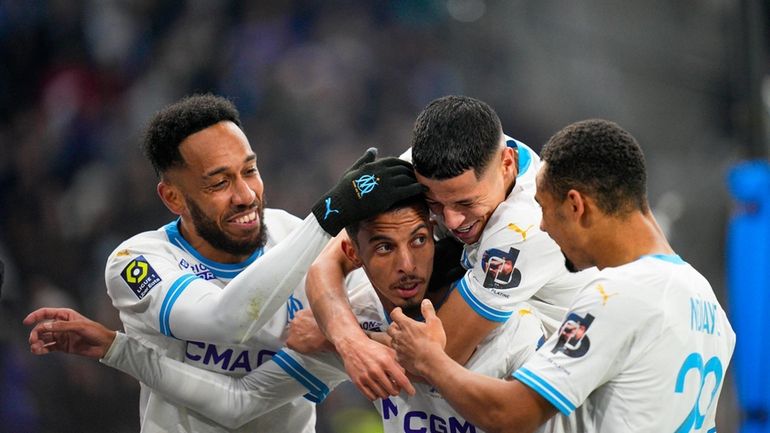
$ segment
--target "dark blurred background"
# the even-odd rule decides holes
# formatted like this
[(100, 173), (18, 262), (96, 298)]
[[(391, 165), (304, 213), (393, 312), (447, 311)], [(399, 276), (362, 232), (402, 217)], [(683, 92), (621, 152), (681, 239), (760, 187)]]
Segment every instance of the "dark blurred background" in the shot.
[[(767, 157), (769, 5), (759, 0), (554, 1), (422, 0), (294, 1), (0, 0), (0, 254), (8, 269), (0, 310), (0, 432), (138, 432), (138, 386), (134, 380), (91, 361), (60, 355), (35, 357), (28, 353), (22, 317), (39, 306), (70, 306), (116, 329), (121, 326), (105, 292), (102, 270), (108, 253), (122, 240), (141, 231), (152, 230), (172, 219), (155, 194), (156, 178), (138, 148), (145, 121), (163, 106), (191, 92), (212, 92), (230, 97), (242, 113), (245, 131), (258, 155), (269, 206), (285, 209), (303, 218), (312, 203), (367, 146), (378, 146), (382, 155), (398, 154), (408, 146), (413, 119), (431, 99), (448, 94), (466, 94), (487, 101), (500, 114), (505, 132), (539, 149), (551, 134), (572, 121), (600, 116), (620, 123), (640, 141), (648, 157), (650, 202), (677, 252), (705, 274), (724, 301), (724, 232), (731, 205), (724, 181), (727, 168), (746, 157)], [(320, 409), (318, 432), (377, 432), (379, 420), (352, 387), (342, 387)], [(717, 420), (720, 431), (735, 432), (739, 414), (729, 370)]]

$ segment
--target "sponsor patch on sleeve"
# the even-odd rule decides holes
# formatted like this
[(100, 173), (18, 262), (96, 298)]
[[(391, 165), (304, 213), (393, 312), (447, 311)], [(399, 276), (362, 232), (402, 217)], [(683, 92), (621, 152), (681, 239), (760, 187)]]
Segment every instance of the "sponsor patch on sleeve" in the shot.
[(144, 257), (140, 255), (130, 262), (128, 264), (121, 273), (122, 278), (136, 295), (140, 300), (156, 285), (162, 280)]
[(518, 287), (521, 281), (521, 272), (515, 266), (520, 250), (511, 247), (508, 252), (493, 248), (488, 250), (483, 253), (481, 265), (485, 272), (485, 279), (482, 285), (486, 288), (502, 290)]

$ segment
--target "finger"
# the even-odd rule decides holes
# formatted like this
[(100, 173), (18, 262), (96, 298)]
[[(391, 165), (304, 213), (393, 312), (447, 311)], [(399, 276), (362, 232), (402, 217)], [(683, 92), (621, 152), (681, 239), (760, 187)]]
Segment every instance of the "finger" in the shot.
[(426, 323), (430, 323), (438, 319), (436, 315), (435, 309), (431, 301), (427, 298), (422, 300), (421, 307), (421, 311)]
[(51, 341), (52, 337), (50, 330), (46, 326), (49, 322), (40, 322), (35, 325), (30, 331), (28, 342), (32, 344), (39, 342), (44, 342)]
[[(415, 395), (415, 390), (405, 373), (405, 370), (399, 366), (400, 367), (396, 369), (387, 371), (391, 381), (398, 389), (402, 389), (410, 395)], [(390, 394), (393, 395), (399, 395), (397, 394)]]
[(85, 321), (81, 320), (65, 321), (59, 320), (54, 321), (50, 321), (44, 322), (39, 325), (43, 329), (48, 332), (58, 332), (77, 331), (83, 329)]
[(376, 400), (380, 398), (387, 398), (388, 394), (383, 390), (380, 387), (377, 383), (368, 378), (362, 378), (357, 385), (358, 388), (364, 395), (368, 400), (372, 401)]
[(350, 170), (355, 170), (368, 163), (373, 162), (376, 158), (378, 151), (376, 147), (369, 147), (365, 152), (353, 165)]
[[(401, 326), (403, 322), (403, 324), (407, 323), (408, 322), (406, 321), (411, 320), (406, 316), (405, 315), (400, 307), (396, 307), (395, 309), (391, 311), (391, 315), (392, 323)], [(399, 330), (395, 330), (396, 332)]]
[(44, 320), (61, 319), (65, 319), (65, 320), (69, 317), (72, 310), (68, 309), (60, 308), (41, 308), (34, 311), (27, 315), (23, 321), (23, 325), (31, 325), (37, 322)]
[(373, 164), (378, 164), (382, 166), (388, 167), (390, 169), (405, 169), (412, 173), (414, 173), (413, 165), (409, 162), (404, 160), (397, 157), (386, 157), (378, 160)]
[(378, 394), (378, 398), (386, 398), (390, 396), (397, 396), (400, 392), (400, 388), (395, 382), (388, 371), (378, 371), (374, 379), (379, 388), (382, 392)]

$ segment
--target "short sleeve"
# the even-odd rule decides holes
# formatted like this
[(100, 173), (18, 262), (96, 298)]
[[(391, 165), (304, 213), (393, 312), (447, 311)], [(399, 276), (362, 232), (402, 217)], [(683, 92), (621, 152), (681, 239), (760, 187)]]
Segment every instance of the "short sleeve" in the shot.
[(506, 212), (502, 207), (510, 208), (510, 203), (503, 203), (488, 224), (487, 233), (482, 238), (474, 254), (463, 257), (472, 267), (462, 279), (458, 287), (460, 293), (468, 304), (480, 315), (490, 321), (505, 322), (511, 315), (517, 303), (529, 301), (547, 284), (565, 273), (564, 259), (559, 249), (547, 234), (539, 229), (539, 208), (526, 207), (520, 212)]
[(514, 373), (514, 377), (533, 389), (550, 402), (564, 415), (568, 415), (581, 405), (594, 390), (619, 374), (625, 364), (631, 362), (636, 353), (633, 343), (641, 332), (655, 327), (656, 317), (652, 311), (627, 296), (612, 297), (613, 287), (606, 281), (598, 280), (579, 295), (561, 326), (523, 367)]

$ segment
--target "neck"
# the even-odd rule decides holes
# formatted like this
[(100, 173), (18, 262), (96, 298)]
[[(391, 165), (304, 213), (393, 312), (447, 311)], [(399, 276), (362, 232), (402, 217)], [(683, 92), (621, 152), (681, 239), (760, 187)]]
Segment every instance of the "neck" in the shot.
[[(450, 286), (446, 285), (438, 290), (426, 293), (425, 297), (431, 301), (436, 309), (439, 309), (441, 305), (444, 301), (449, 291)], [(422, 320), (421, 307), (418, 302), (418, 305), (402, 308), (403, 313), (408, 317), (414, 320)], [(380, 298), (384, 308), (390, 315), (395, 306), (380, 295), (378, 290), (378, 296)]]
[(645, 255), (652, 254), (673, 254), (674, 252), (651, 212), (634, 212), (627, 216), (621, 217), (607, 217), (600, 231), (600, 237), (591, 241), (593, 245), (592, 250), (597, 252), (593, 261), (600, 270), (606, 267), (616, 267), (632, 262)]

